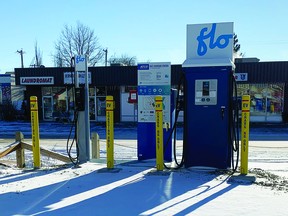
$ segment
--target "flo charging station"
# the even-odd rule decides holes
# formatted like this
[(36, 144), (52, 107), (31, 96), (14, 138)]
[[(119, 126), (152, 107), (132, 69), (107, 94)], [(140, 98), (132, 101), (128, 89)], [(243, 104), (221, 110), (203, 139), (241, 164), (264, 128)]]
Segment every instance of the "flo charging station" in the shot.
[(205, 24), (187, 25), (187, 42), (186, 59), (182, 65), (184, 76), (184, 135), (183, 140), (184, 144), (184, 167), (201, 166), (213, 167), (223, 169), (229, 168), (233, 162), (233, 128), (233, 94), (233, 72), (235, 67), (233, 63), (233, 22), (217, 23)]
[[(179, 168), (183, 163), (185, 167), (202, 166), (226, 169), (232, 167), (236, 170), (234, 163), (234, 151), (237, 152), (237, 164), (239, 156), (239, 136), (236, 131), (235, 124), (236, 119), (235, 114), (239, 111), (235, 107), (233, 92), (237, 89), (234, 77), (233, 48), (234, 44), (233, 35), (233, 22), (218, 23), (187, 25), (187, 44), (186, 59), (182, 66), (183, 75), (179, 82), (177, 91), (171, 90), (171, 63), (167, 62), (149, 63), (138, 63), (138, 86), (137, 90), (138, 114), (137, 143), (137, 152), (138, 160), (154, 159), (156, 155), (156, 141), (160, 140), (156, 132), (156, 104), (155, 97), (160, 96), (163, 108), (163, 132), (164, 160), (168, 162), (172, 161), (172, 138), (179, 112), (184, 110), (183, 153), (183, 157), (180, 164), (176, 162), (175, 143), (176, 136), (174, 136), (174, 159)], [(90, 134), (88, 88), (88, 75), (87, 60), (85, 56), (75, 56), (75, 95), (77, 111), (77, 142), (79, 146), (79, 162), (87, 162), (90, 158)], [(85, 72), (85, 87), (79, 87), (78, 74), (81, 70)], [(184, 99), (179, 93), (182, 79), (184, 80), (183, 87)]]
[(169, 140), (169, 135), (171, 132), (171, 122), (173, 111), (174, 104), (171, 100), (171, 63), (165, 62), (159, 63), (138, 63), (138, 117), (137, 140), (137, 150), (138, 160), (152, 159), (156, 157), (156, 145), (155, 122), (155, 96), (163, 96), (163, 136), (164, 154), (164, 158), (167, 162), (172, 160), (172, 147), (171, 140)]
[(90, 128), (89, 107), (89, 87), (88, 64), (88, 57), (84, 55), (78, 55), (74, 57), (75, 70), (74, 77), (74, 82), (75, 86), (74, 90), (75, 100), (75, 110), (74, 119), (76, 126), (76, 132), (77, 158), (77, 163), (83, 163), (89, 161), (91, 158)]

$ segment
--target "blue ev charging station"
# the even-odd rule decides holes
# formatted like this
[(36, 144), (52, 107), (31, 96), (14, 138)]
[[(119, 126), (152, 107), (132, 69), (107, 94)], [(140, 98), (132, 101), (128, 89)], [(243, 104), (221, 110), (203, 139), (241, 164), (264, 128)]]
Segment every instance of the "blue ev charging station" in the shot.
[(223, 169), (230, 168), (233, 161), (233, 142), (232, 135), (233, 119), (232, 115), (233, 101), (233, 73), (234, 69), (233, 58), (233, 22), (217, 23), (205, 24), (187, 25), (187, 42), (186, 59), (182, 65), (184, 74), (184, 135), (183, 140), (184, 144), (184, 163), (185, 167), (198, 166), (205, 166)]
[[(166, 62), (158, 63), (139, 63), (138, 66), (138, 116), (137, 139), (137, 150), (138, 160), (152, 159), (156, 158), (156, 132), (155, 134), (156, 127), (155, 120), (156, 122), (155, 111), (155, 96), (159, 95), (163, 97), (163, 122), (164, 120), (163, 133), (164, 160), (168, 161), (172, 161), (172, 141), (168, 138), (172, 132), (171, 124), (172, 124), (175, 103), (171, 100), (171, 63)], [(173, 92), (172, 97), (174, 97), (174, 93)]]

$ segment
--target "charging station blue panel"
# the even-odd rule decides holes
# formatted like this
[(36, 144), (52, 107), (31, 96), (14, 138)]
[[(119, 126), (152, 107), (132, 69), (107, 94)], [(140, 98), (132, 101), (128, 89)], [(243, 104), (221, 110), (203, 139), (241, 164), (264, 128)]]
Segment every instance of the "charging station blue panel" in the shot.
[[(156, 157), (156, 136), (155, 127), (156, 129), (155, 123), (138, 123), (137, 134), (138, 143), (137, 152), (138, 156), (138, 160), (155, 159)], [(172, 143), (171, 138), (169, 141), (168, 139), (171, 132), (170, 128), (167, 132), (166, 129), (163, 129), (163, 139), (164, 159), (166, 161), (172, 161)]]
[[(152, 123), (138, 122), (137, 133), (137, 150), (138, 160), (141, 160), (152, 159), (156, 158), (156, 128), (155, 123)], [(165, 161), (170, 162), (172, 161), (172, 142), (173, 134), (170, 134), (174, 131), (171, 131), (175, 121), (175, 117), (176, 99), (177, 91), (175, 90), (171, 90), (171, 99), (170, 114), (171, 124), (169, 130), (163, 129), (163, 139), (164, 159)]]
[(230, 122), (231, 118), (230, 113), (230, 106), (232, 91), (231, 79), (232, 67), (228, 67), (198, 67), (184, 68), (185, 82), (185, 90), (184, 121), (184, 145), (185, 167), (198, 166), (205, 166), (225, 169), (231, 166), (231, 144), (229, 136)]

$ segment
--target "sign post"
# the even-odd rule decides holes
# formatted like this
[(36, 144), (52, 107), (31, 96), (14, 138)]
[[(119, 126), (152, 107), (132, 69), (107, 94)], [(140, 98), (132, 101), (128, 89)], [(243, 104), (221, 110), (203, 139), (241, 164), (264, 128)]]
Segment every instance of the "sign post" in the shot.
[(164, 166), (163, 153), (163, 111), (162, 96), (156, 96), (155, 98), (155, 102), (156, 120), (156, 166), (158, 171), (163, 171)]
[(107, 157), (107, 168), (110, 169), (114, 168), (114, 115), (113, 111), (114, 109), (114, 105), (113, 96), (106, 96), (106, 139)]
[(248, 150), (249, 136), (249, 132), (250, 112), (250, 95), (243, 95), (242, 98), (242, 110), (241, 129), (241, 170), (241, 174), (246, 175), (248, 174)]
[(39, 125), (38, 114), (38, 110), (37, 97), (35, 96), (31, 96), (30, 99), (31, 119), (32, 137), (32, 144), (33, 156), (34, 168), (40, 168), (40, 154), (39, 135)]
[[(84, 107), (84, 109), (78, 107), (77, 114), (78, 112), (77, 121), (77, 141), (79, 148), (79, 162), (82, 163), (89, 161), (91, 158), (91, 152), (90, 133), (90, 129), (89, 106), (89, 88), (88, 65), (88, 56), (82, 55), (79, 55), (75, 56), (75, 88), (79, 90), (79, 91), (83, 90), (83, 86), (80, 86), (81, 83), (85, 83), (84, 88), (84, 101), (82, 97), (77, 103), (80, 101), (80, 107)], [(81, 74), (81, 76), (78, 75)]]

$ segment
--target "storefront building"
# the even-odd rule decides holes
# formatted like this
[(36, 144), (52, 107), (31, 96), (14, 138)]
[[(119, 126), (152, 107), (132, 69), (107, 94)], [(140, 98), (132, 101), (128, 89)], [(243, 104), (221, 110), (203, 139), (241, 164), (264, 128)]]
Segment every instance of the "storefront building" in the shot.
[[(287, 121), (288, 117), (288, 62), (251, 62), (245, 63), (236, 63), (236, 69), (238, 96), (239, 100), (243, 94), (247, 94), (251, 95), (251, 122), (278, 122)], [(16, 85), (26, 86), (25, 96), (25, 100), (29, 101), (30, 96), (37, 96), (38, 100), (39, 114), (39, 118), (44, 121), (71, 120), (73, 117), (74, 104), (73, 103), (73, 93), (72, 74), (73, 68), (16, 68), (15, 73)], [(133, 121), (137, 121), (137, 105), (128, 102), (129, 90), (137, 90), (137, 66), (118, 66), (114, 67), (92, 67), (88, 69), (89, 73), (89, 103), (90, 117), (91, 121), (105, 121), (105, 99), (107, 95), (113, 95), (115, 102), (115, 122)], [(171, 86), (176, 87), (182, 72), (182, 65), (171, 65)]]
[(249, 94), (251, 98), (251, 107), (250, 111), (251, 115), (250, 122), (288, 122), (288, 62), (252, 62), (250, 63), (236, 63), (236, 73), (246, 75), (245, 80), (237, 82), (238, 94), (241, 96), (245, 94)]
[(6, 104), (10, 102), (11, 102), (11, 75), (1, 74), (0, 75), (0, 105)]

